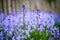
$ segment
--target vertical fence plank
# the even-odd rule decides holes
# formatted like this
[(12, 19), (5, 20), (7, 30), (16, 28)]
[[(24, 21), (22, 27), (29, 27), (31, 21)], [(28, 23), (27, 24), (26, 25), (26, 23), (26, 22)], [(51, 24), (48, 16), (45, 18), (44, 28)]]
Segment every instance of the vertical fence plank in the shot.
[(16, 4), (17, 6), (16, 1), (17, 0), (14, 0), (15, 7), (15, 11), (17, 14), (17, 9)]
[(40, 9), (40, 7), (39, 0), (38, 1), (36, 0), (35, 3), (35, 9)]
[(6, 0), (6, 6), (7, 14), (8, 16), (8, 0)]
[(20, 11), (21, 11), (23, 4), (23, 0), (20, 0)]
[(17, 12), (19, 12), (20, 8), (19, 10), (19, 0), (15, 0), (17, 1), (17, 6), (16, 4), (17, 8)]
[(34, 0), (30, 0), (30, 10), (34, 10), (35, 9), (34, 5), (35, 7), (34, 3)]
[(15, 0), (15, 4), (16, 8), (15, 7), (17, 13), (18, 10), (18, 6), (17, 1), (19, 0)]
[(6, 0), (3, 0), (4, 10), (4, 12), (7, 16), (7, 11), (6, 8), (7, 10), (6, 4)]
[(3, 7), (2, 9), (3, 4), (2, 6), (2, 0), (0, 0), (0, 11), (2, 11)]
[(8, 13), (12, 12), (11, 11), (11, 0), (7, 0), (8, 4), (7, 2), (8, 9)]
[(11, 0), (12, 10), (15, 11), (16, 11), (15, 8), (15, 0)]
[(20, 12), (20, 0), (18, 0), (18, 8)]
[[(52, 10), (52, 12), (54, 12), (54, 10), (52, 10), (52, 9), (55, 9), (54, 4), (52, 3), (53, 5), (52, 5), (52, 9), (50, 8), (50, 6), (49, 6), (47, 1), (44, 1), (44, 0), (0, 0), (0, 10), (4, 11), (6, 15), (11, 12), (11, 10), (14, 10), (15, 12), (21, 11), (23, 3), (25, 5), (28, 10), (35, 10), (35, 9), (40, 9), (46, 11), (49, 11)], [(56, 10), (58, 14), (58, 11), (57, 11), (59, 8)], [(59, 4), (59, 3), (58, 3)]]

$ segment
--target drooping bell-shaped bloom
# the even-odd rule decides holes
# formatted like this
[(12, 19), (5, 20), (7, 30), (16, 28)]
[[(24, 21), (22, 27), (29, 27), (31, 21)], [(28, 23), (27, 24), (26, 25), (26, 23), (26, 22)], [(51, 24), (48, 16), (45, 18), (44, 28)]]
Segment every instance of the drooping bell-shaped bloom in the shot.
[(15, 21), (17, 22), (18, 26), (23, 26), (24, 25), (23, 22), (23, 12), (18, 12), (18, 14), (16, 16), (16, 20)]
[(4, 33), (0, 32), (0, 40), (3, 40), (3, 34)]
[[(38, 17), (37, 15), (38, 19), (38, 28), (40, 31), (46, 30), (45, 29), (46, 26), (48, 29), (52, 29), (55, 22), (54, 21), (54, 15), (49, 13), (47, 13), (43, 11), (39, 12), (38, 13)], [(41, 28), (41, 26), (42, 26), (42, 27)], [(41, 29), (39, 29), (39, 28), (40, 28)]]
[(54, 24), (54, 18), (52, 16), (54, 15), (41, 11), (43, 12), (39, 13), (40, 17), (39, 15), (38, 20), (39, 21), (41, 22), (38, 24), (41, 24), (45, 26), (49, 25), (49, 23), (52, 27)]
[(15, 14), (14, 16), (12, 11), (11, 14), (10, 14), (7, 16), (5, 18), (3, 22), (4, 27), (4, 31), (7, 32), (7, 33), (9, 36), (13, 34), (12, 33), (14, 29), (14, 27), (18, 24), (15, 23), (16, 17), (15, 19)]
[(12, 38), (12, 40), (20, 40), (20, 36), (15, 37), (14, 35)]
[(0, 11), (0, 30), (3, 30), (3, 23), (1, 22), (3, 22), (5, 18), (5, 14), (4, 13)]
[(2, 12), (0, 12), (0, 22), (2, 22), (4, 20), (5, 16), (6, 15)]
[(54, 40), (54, 38), (50, 38), (47, 40)]
[(54, 37), (55, 38), (60, 38), (59, 36), (60, 36), (59, 28), (57, 27), (55, 27), (51, 29), (50, 32)]

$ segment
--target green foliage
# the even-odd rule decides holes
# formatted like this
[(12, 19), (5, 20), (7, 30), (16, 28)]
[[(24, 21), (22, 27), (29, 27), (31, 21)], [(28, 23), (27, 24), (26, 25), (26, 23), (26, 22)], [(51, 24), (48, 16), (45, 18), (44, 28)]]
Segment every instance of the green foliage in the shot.
[(59, 31), (60, 29), (60, 23), (58, 23), (56, 22), (54, 26), (59, 27)]
[(28, 40), (32, 40), (30, 39), (37, 40), (47, 40), (51, 37), (53, 37), (49, 32), (47, 37), (46, 32), (47, 29), (42, 31), (41, 33), (36, 29), (35, 31), (30, 33), (30, 38), (25, 39)]
[(30, 38), (25, 39), (28, 40), (32, 40), (30, 39), (39, 40), (40, 39), (40, 35), (38, 30), (37, 29), (33, 32), (30, 32)]

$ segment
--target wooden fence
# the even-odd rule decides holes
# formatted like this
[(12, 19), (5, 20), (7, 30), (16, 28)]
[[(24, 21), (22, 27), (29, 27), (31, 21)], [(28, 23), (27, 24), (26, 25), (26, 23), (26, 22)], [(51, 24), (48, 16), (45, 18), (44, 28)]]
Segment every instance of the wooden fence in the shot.
[(4, 11), (6, 13), (4, 14), (8, 14), (12, 11), (10, 10), (14, 10), (16, 12), (20, 11), (21, 9), (22, 11), (22, 5), (24, 4), (26, 6), (27, 10), (31, 10), (40, 9), (46, 11), (53, 11), (50, 7), (48, 3), (49, 2), (47, 2), (44, 0), (0, 0), (0, 10)]

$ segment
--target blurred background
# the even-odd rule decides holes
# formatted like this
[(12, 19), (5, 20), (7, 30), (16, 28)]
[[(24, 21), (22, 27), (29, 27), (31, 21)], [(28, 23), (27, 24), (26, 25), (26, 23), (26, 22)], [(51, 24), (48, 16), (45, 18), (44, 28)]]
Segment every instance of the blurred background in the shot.
[(12, 9), (13, 10), (16, 12), (20, 12), (18, 11), (22, 10), (22, 6), (25, 5), (27, 10), (34, 10), (38, 9), (43, 10), (46, 12), (50, 11), (54, 13), (60, 14), (60, 0), (0, 0), (0, 11), (1, 11), (5, 12), (6, 15), (10, 13)]

